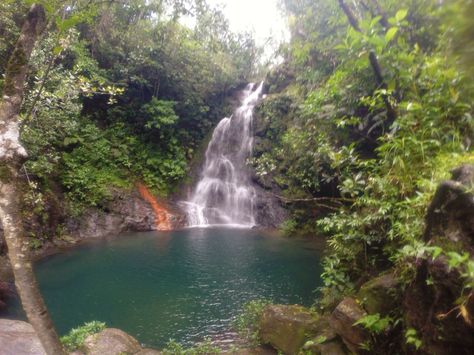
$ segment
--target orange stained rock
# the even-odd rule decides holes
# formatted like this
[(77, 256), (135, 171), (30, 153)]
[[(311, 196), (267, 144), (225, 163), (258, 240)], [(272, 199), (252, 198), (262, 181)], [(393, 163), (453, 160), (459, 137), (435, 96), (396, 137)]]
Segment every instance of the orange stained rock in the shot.
[(156, 227), (157, 230), (171, 230), (170, 215), (166, 208), (159, 204), (159, 203), (156, 199), (150, 192), (146, 186), (138, 182), (137, 186), (139, 192), (143, 199), (147, 201), (151, 206), (153, 210), (155, 215)]

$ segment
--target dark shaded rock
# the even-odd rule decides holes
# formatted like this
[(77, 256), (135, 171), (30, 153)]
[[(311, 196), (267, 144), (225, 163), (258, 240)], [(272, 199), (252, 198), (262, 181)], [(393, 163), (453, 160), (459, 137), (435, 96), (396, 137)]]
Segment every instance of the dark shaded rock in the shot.
[(329, 322), (331, 327), (343, 340), (346, 345), (352, 352), (357, 353), (359, 350), (359, 345), (366, 341), (369, 336), (368, 332), (362, 327), (353, 324), (368, 314), (364, 310), (353, 298), (346, 297), (343, 301), (341, 301), (332, 313)]
[(444, 246), (446, 243), (457, 244), (458, 249), (469, 250), (472, 254), (474, 251), (474, 196), (471, 191), (474, 186), (474, 165), (464, 165), (452, 171), (452, 180), (445, 181), (440, 184), (427, 211), (426, 220), (426, 225), (424, 236), (425, 241), (433, 241)]
[(13, 279), (13, 270), (12, 270), (10, 262), (7, 256), (8, 255), (0, 255), (0, 280), (8, 281)]
[(264, 344), (269, 344), (286, 354), (297, 354), (306, 341), (316, 334), (318, 325), (317, 318), (307, 309), (301, 306), (293, 305), (269, 305), (264, 310), (260, 320), (259, 334), (261, 339)]
[(452, 170), (451, 172), (452, 176), (451, 175), (452, 180), (456, 181), (468, 187), (473, 187), (474, 185), (474, 165), (470, 164), (466, 164)]
[(13, 284), (12, 284), (8, 282), (0, 281), (0, 311), (6, 309), (7, 304), (7, 300), (15, 296), (16, 294)]
[(379, 276), (363, 284), (358, 292), (357, 297), (362, 303), (365, 310), (370, 314), (380, 313), (383, 316), (388, 315), (393, 309), (397, 307), (400, 302), (401, 293), (399, 288), (400, 284), (393, 274), (388, 273)]
[(83, 347), (87, 355), (107, 355), (130, 354), (134, 354), (142, 350), (140, 345), (137, 340), (121, 330), (113, 328), (107, 328), (98, 333), (88, 336), (85, 341)]
[(283, 208), (280, 200), (279, 200), (269, 192), (257, 188), (257, 202), (255, 208), (257, 225), (265, 227), (270, 227), (277, 228), (287, 219), (288, 215), (287, 210)]
[[(417, 274), (415, 279), (406, 289), (403, 300), (403, 311), (407, 327), (416, 329), (418, 334), (422, 334), (423, 347), (426, 352), (432, 354), (470, 354), (474, 344), (474, 328), (459, 315), (459, 311), (454, 309), (463, 287), (463, 282), (456, 269), (449, 269), (447, 262), (442, 256), (434, 260), (423, 260), (417, 268)], [(474, 313), (474, 301), (467, 305), (469, 315)], [(430, 285), (426, 284), (429, 277)]]
[(2, 228), (0, 225), (0, 255), (2, 255), (6, 254), (7, 249), (6, 248), (6, 243), (4, 237), (4, 233)]
[(42, 346), (39, 339), (30, 324), (22, 321), (14, 320), (0, 319), (0, 354), (5, 355), (47, 355)]
[(305, 343), (303, 347), (303, 350), (312, 354), (331, 355), (343, 355), (347, 354), (347, 350), (343, 343), (341, 339), (335, 331), (330, 325), (330, 315), (321, 315), (317, 320), (317, 329), (313, 338)]
[[(474, 320), (472, 316), (474, 312), (474, 300), (471, 296), (464, 305), (467, 311), (464, 318), (456, 307), (461, 294), (467, 296), (464, 288), (464, 281), (457, 269), (448, 267), (447, 257), (440, 256), (435, 259), (425, 259), (415, 260), (416, 270), (416, 275), (414, 279), (407, 287), (403, 296), (403, 311), (407, 327), (415, 329), (422, 339), (423, 351), (430, 354), (470, 354), (474, 345)], [(464, 165), (452, 171), (452, 180), (445, 181), (440, 184), (427, 211), (424, 238), (425, 242), (442, 247), (446, 251), (469, 252), (471, 258), (474, 251), (474, 196), (472, 192), (474, 185), (474, 165)]]

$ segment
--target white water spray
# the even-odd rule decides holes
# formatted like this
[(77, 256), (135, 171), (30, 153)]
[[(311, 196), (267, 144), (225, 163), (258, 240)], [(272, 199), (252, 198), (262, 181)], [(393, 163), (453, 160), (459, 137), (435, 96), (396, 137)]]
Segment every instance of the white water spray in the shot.
[(253, 144), (252, 126), (253, 122), (253, 110), (262, 92), (263, 82), (258, 85), (249, 84), (243, 92), (241, 103), (230, 118), (223, 118), (216, 127), (206, 151), (204, 167), (197, 185), (190, 199), (185, 203), (189, 226), (230, 225), (239, 225), (245, 227), (250, 227), (255, 225), (254, 209), (255, 205), (256, 193), (251, 184), (246, 163), (247, 158), (251, 155)]

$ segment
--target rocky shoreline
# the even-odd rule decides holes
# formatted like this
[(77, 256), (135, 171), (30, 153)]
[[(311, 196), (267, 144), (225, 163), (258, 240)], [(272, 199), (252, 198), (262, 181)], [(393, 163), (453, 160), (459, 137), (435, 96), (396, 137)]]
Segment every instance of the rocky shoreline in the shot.
[[(31, 259), (35, 261), (79, 245), (105, 239), (112, 239), (127, 231), (150, 231), (157, 230), (155, 213), (149, 203), (143, 199), (136, 190), (129, 191), (115, 190), (111, 199), (103, 209), (91, 208), (76, 217), (66, 217), (63, 224), (64, 230), (59, 237), (51, 238), (45, 241), (37, 248), (33, 248), (30, 253)], [(3, 240), (3, 233), (0, 228), (0, 281), (11, 281), (12, 274)], [(186, 223), (186, 217), (173, 202), (164, 202), (170, 215), (172, 229), (178, 229), (184, 227)]]

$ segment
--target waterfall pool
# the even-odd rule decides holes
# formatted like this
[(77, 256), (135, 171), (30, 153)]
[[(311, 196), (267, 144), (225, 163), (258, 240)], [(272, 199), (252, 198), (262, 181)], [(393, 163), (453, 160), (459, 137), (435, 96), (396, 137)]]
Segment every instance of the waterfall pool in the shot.
[(224, 342), (232, 342), (235, 337), (231, 328), (232, 321), (241, 309), (243, 304), (254, 299), (268, 299), (278, 303), (311, 305), (315, 299), (314, 291), (320, 284), (321, 269), (318, 248), (308, 241), (291, 240), (269, 235), (257, 230), (222, 228), (191, 229), (169, 232), (128, 233), (116, 239), (79, 247), (45, 259), (37, 263), (35, 268), (40, 287), (58, 331), (63, 335), (71, 329), (88, 321), (95, 320), (106, 322), (108, 326), (124, 330), (149, 347), (163, 348), (170, 338), (189, 346), (201, 341), (207, 336)]

